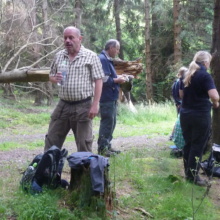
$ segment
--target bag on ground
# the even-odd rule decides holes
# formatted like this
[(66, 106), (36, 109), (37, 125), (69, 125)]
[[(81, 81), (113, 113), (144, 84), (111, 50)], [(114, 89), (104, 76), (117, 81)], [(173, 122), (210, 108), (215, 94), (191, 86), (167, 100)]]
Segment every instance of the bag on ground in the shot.
[(25, 192), (29, 192), (33, 194), (42, 192), (42, 186), (46, 186), (53, 189), (58, 187), (59, 186), (67, 187), (68, 186), (68, 182), (64, 180), (61, 179), (61, 175), (65, 160), (67, 156), (68, 152), (66, 149), (60, 150), (57, 146), (53, 146), (49, 149), (43, 154), (41, 154), (37, 155), (29, 165), (29, 166), (23, 174), (22, 178), (20, 183), (22, 188)]
[(220, 145), (214, 144), (213, 144), (211, 152), (209, 156), (208, 160), (201, 162), (201, 166), (204, 171), (207, 174), (205, 175), (216, 177), (220, 177)]

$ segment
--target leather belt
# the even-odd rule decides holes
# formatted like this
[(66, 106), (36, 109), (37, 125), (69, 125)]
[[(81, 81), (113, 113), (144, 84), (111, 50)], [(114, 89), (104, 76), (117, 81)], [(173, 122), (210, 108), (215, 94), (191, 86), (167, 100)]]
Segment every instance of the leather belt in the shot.
[(80, 104), (91, 100), (91, 97), (89, 97), (87, 98), (82, 100), (74, 101), (69, 101), (61, 99), (61, 101), (62, 101), (68, 104), (73, 105)]

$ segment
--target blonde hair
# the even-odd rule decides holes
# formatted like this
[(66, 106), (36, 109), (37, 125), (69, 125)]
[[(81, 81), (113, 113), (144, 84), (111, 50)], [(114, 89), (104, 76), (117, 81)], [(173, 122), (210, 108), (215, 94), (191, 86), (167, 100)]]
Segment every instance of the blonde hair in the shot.
[(199, 69), (200, 69), (200, 66), (196, 63), (203, 64), (204, 66), (205, 62), (211, 63), (210, 62), (212, 57), (210, 53), (206, 51), (198, 51), (194, 56), (193, 61), (190, 63), (189, 68), (185, 75), (185, 77), (183, 81), (184, 82), (184, 86), (187, 87), (190, 85), (192, 76), (193, 76), (195, 72)]
[(179, 78), (184, 77), (184, 75), (188, 69), (188, 67), (187, 69), (184, 65), (183, 67), (181, 67), (178, 71), (177, 75), (175, 76)]

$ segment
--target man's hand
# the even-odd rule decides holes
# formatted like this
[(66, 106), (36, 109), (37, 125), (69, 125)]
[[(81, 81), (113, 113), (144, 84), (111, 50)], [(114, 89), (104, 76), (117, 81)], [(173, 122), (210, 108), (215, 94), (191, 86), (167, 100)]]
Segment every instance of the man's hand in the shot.
[(92, 119), (98, 115), (98, 109), (99, 111), (98, 104), (94, 103), (93, 103), (90, 109), (88, 116), (91, 120)]
[(114, 82), (120, 84), (124, 83), (125, 81), (126, 83), (126, 77), (122, 75), (120, 75), (116, 78), (114, 78)]
[(96, 116), (97, 116), (99, 108), (99, 102), (101, 95), (103, 83), (102, 79), (98, 79), (96, 80), (95, 81), (95, 86), (94, 95), (93, 102), (92, 104), (89, 112), (88, 115), (89, 118), (92, 119)]
[(49, 78), (50, 82), (55, 83), (61, 82), (63, 77), (61, 72), (57, 72), (55, 76), (50, 76)]

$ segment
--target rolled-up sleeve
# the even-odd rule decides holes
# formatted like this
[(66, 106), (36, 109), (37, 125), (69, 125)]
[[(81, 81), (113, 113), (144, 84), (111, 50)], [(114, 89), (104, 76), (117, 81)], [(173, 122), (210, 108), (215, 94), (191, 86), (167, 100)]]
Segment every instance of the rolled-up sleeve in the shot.
[(96, 55), (94, 55), (93, 59), (92, 72), (91, 70), (92, 74), (92, 78), (95, 80), (98, 79), (102, 79), (104, 77), (104, 73), (103, 70), (102, 65), (98, 56)]

